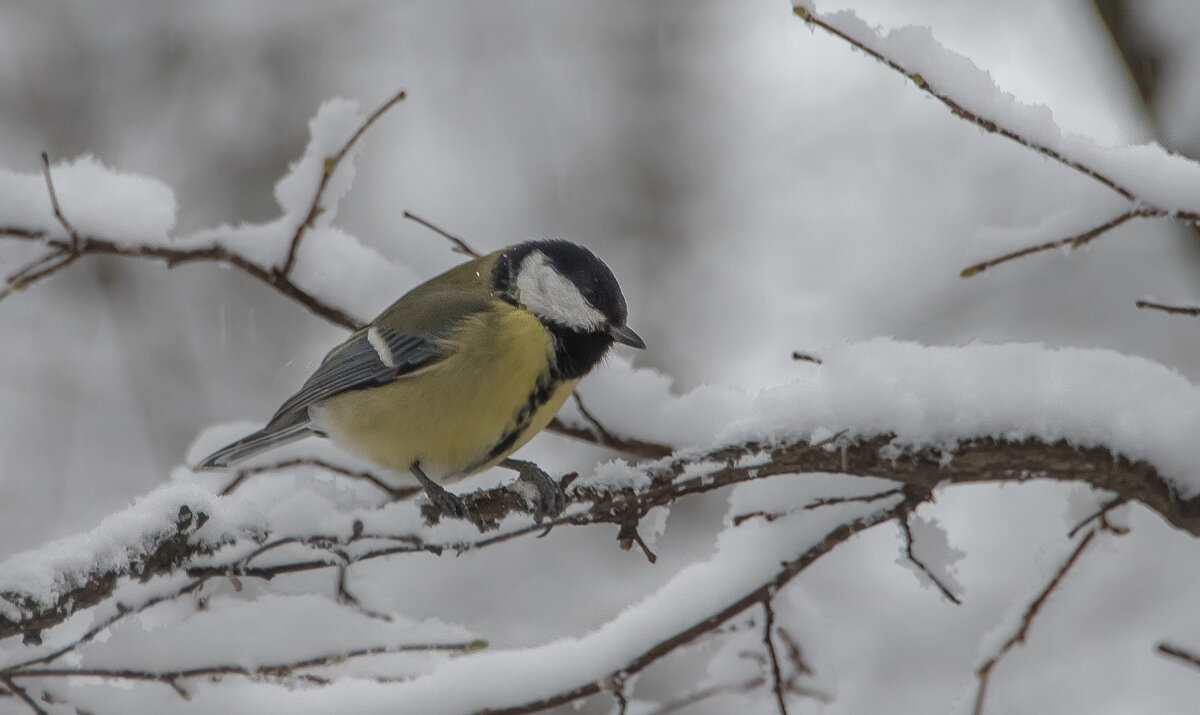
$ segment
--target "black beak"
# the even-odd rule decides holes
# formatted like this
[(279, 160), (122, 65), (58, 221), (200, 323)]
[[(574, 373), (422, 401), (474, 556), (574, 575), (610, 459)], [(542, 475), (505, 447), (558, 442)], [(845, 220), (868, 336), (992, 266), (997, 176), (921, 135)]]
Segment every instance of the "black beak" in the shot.
[(611, 325), (608, 330), (609, 334), (615, 342), (635, 348), (640, 349), (646, 348), (646, 344), (642, 338), (634, 331), (629, 327), (622, 325)]

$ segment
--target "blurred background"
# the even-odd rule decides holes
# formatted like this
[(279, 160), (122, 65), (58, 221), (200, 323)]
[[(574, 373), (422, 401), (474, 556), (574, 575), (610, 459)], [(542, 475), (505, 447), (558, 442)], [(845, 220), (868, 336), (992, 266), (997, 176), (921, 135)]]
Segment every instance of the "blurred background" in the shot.
[[(484, 251), (532, 237), (561, 236), (590, 245), (614, 267), (630, 300), (632, 322), (653, 347), (637, 360), (673, 375), (681, 389), (707, 380), (756, 388), (797, 374), (790, 352), (879, 334), (934, 343), (1015, 339), (1112, 348), (1161, 360), (1197, 379), (1196, 322), (1134, 310), (1135, 298), (1194, 299), (1196, 253), (1191, 235), (1169, 224), (1132, 224), (1077, 256), (1042, 255), (965, 282), (957, 277), (980, 227), (1025, 227), (1094, 203), (1106, 217), (1110, 198), (1098, 185), (958, 120), (893, 74), (795, 19), (783, 0), (728, 0), (592, 3), (533, 0), (495, 4), (411, 0), (399, 3), (241, 2), (171, 3), (8, 0), (0, 9), (0, 167), (35, 173), (42, 149), (58, 160), (89, 152), (114, 169), (158, 177), (177, 192), (180, 236), (203, 227), (268, 220), (277, 214), (272, 185), (304, 150), (308, 121), (324, 98), (341, 95), (374, 107), (402, 87), (410, 96), (372, 129), (338, 224), (424, 277), (458, 261), (441, 239), (400, 216), (407, 209), (444, 226)], [(204, 264), (167, 271), (159, 263), (90, 259), (0, 306), (3, 424), (0, 440), (0, 554), (80, 529), (163, 480), (200, 429), (214, 421), (265, 418), (342, 334), (239, 273)], [(994, 4), (870, 0), (852, 4), (864, 18), (883, 25), (927, 24), (944, 44), (967, 55), (1022, 101), (1049, 105), (1061, 127), (1112, 144), (1158, 139), (1179, 152), (1200, 152), (1195, 44), (1189, 41), (1200, 9), (1182, 0)], [(381, 308), (410, 286), (379, 286)]]
[[(559, 236), (589, 245), (613, 267), (629, 299), (631, 322), (651, 346), (635, 360), (673, 376), (680, 391), (707, 381), (758, 389), (818, 368), (791, 360), (793, 349), (820, 355), (823, 346), (882, 335), (932, 344), (1017, 340), (1113, 349), (1154, 359), (1200, 381), (1200, 322), (1134, 309), (1136, 298), (1194, 302), (1200, 294), (1196, 235), (1169, 222), (1132, 222), (1080, 252), (1041, 254), (962, 281), (958, 271), (981, 255), (971, 245), (981, 230), (1022, 230), (1071, 215), (1111, 217), (1113, 196), (1098, 184), (958, 119), (898, 75), (797, 20), (786, 0), (561, 1), (242, 2), (158, 3), (141, 0), (6, 0), (0, 4), (0, 167), (34, 174), (43, 149), (58, 161), (89, 152), (114, 169), (156, 177), (173, 188), (180, 206), (177, 234), (276, 217), (273, 185), (305, 148), (308, 120), (327, 97), (348, 96), (370, 110), (404, 87), (409, 98), (372, 127), (336, 224), (424, 278), (460, 261), (443, 240), (401, 216), (406, 209), (443, 226), (484, 252), (528, 238)], [(166, 480), (199, 432), (215, 422), (266, 419), (344, 333), (238, 272), (198, 263), (170, 270), (150, 261), (87, 259), (0, 306), (0, 557), (91, 526)], [(1022, 102), (1047, 105), (1062, 130), (1118, 145), (1156, 140), (1176, 152), (1200, 157), (1199, 5), (1185, 0), (840, 1), (819, 8), (849, 7), (879, 26), (926, 25), (944, 45), (966, 55)], [(968, 662), (974, 654), (940, 651), (935, 634), (949, 616), (905, 569), (892, 569), (894, 534), (854, 543), (811, 572), (804, 586), (870, 682), (906, 685), (895, 653), (875, 652), (883, 627), (897, 628), (912, 663)], [(967, 556), (959, 580), (1000, 611), (1055, 567), (1043, 545), (1062, 536), (1062, 486), (1048, 502), (1031, 485), (1017, 490), (958, 488), (939, 501), (938, 517)], [(1170, 550), (1189, 547), (1148, 518), (1121, 554), (1111, 554), (1080, 616), (1150, 634), (1110, 585), (1124, 582), (1164, 595), (1138, 613), (1193, 603), (1200, 586), (1147, 570)], [(674, 516), (674, 520), (720, 520), (720, 503)], [(379, 309), (412, 286), (380, 285)], [(860, 690), (841, 688), (841, 704), (853, 712)], [(19, 265), (0, 242), (0, 269)], [(1038, 697), (1051, 698), (1061, 682), (1049, 677)], [(1014, 571), (1033, 580), (1009, 586)]]

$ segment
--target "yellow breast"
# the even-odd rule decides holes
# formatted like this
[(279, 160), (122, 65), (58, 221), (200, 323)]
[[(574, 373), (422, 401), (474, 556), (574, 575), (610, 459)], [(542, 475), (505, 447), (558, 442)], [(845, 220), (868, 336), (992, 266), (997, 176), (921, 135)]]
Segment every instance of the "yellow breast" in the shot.
[(406, 471), (417, 461), (428, 475), (439, 480), (461, 477), (490, 467), (512, 453), (548, 424), (575, 387), (578, 381), (552, 381), (553, 343), (550, 334), (532, 314), (500, 302), (491, 309), (471, 316), (446, 344), (450, 356), (424, 369), (384, 386), (347, 392), (330, 399), (313, 412), (316, 423), (339, 445), (386, 468)]

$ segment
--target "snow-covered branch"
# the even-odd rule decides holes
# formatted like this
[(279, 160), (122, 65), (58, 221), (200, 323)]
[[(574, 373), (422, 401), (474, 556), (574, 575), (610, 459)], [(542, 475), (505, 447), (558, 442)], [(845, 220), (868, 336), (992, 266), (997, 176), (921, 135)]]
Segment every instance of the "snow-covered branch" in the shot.
[(821, 13), (813, 0), (794, 0), (794, 13), (805, 22), (841, 40), (907, 78), (915, 87), (940, 102), (956, 117), (1027, 148), (1106, 187), (1127, 204), (1122, 212), (1069, 236), (1019, 248), (973, 264), (962, 270), (962, 278), (972, 277), (1001, 264), (1036, 253), (1063, 248), (1078, 248), (1134, 219), (1171, 219), (1191, 224), (1200, 222), (1200, 209), (1195, 208), (1196, 191), (1200, 186), (1200, 165), (1185, 158), (1167, 153), (1161, 146), (1108, 148), (1081, 137), (1065, 137), (1044, 108), (1021, 104), (1012, 95), (1002, 92), (987, 74), (967, 58), (940, 45), (925, 28), (905, 27), (883, 35), (850, 11)]
[[(276, 187), (284, 213), (269, 228), (287, 230), (286, 248), (274, 252), (261, 225), (223, 228), (180, 239), (168, 236), (174, 210), (173, 197), (164, 212), (172, 217), (155, 222), (141, 241), (134, 235), (110, 235), (78, 228), (64, 213), (48, 156), (42, 154), (44, 187), (54, 222), (66, 233), (62, 238), (45, 226), (48, 219), (36, 210), (29, 211), (26, 225), (0, 225), (0, 237), (35, 243), (46, 251), (6, 277), (0, 292), (0, 300), (52, 276), (85, 256), (105, 255), (163, 261), (168, 268), (195, 262), (210, 262), (231, 266), (272, 288), (330, 323), (352, 331), (364, 325), (363, 319), (302, 284), (312, 277), (312, 271), (296, 280), (297, 262), (304, 238), (320, 229), (321, 252), (336, 252), (339, 260), (346, 261), (351, 253), (369, 253), (361, 244), (329, 227), (337, 202), (348, 190), (353, 173), (348, 162), (366, 131), (382, 116), (407, 96), (402, 90), (354, 125), (356, 107), (331, 101), (312, 125), (312, 138), (304, 157)], [(614, 435), (595, 419), (576, 394), (575, 399), (584, 424), (570, 425), (557, 418), (546, 429), (583, 441), (599, 444), (641, 458), (660, 458), (672, 452), (668, 446), (626, 435)], [(478, 256), (474, 249), (426, 220), (405, 212), (406, 216), (450, 239), (456, 252)], [(70, 174), (93, 173), (97, 168), (85, 160), (64, 169)], [(330, 191), (331, 180), (344, 165), (336, 186)], [(374, 255), (356, 257), (379, 265)], [(280, 241), (284, 231), (272, 230), (273, 238)], [(149, 196), (156, 186), (138, 187)], [(339, 145), (339, 135), (349, 134)]]
[[(898, 450), (893, 436), (885, 435), (859, 442), (813, 446), (802, 442), (768, 449), (754, 442), (690, 457), (649, 464), (626, 477), (642, 486), (584, 485), (571, 489), (572, 509), (548, 526), (554, 529), (605, 524), (618, 525), (621, 534), (633, 534), (648, 514), (685, 498), (742, 483), (772, 479), (802, 479), (804, 474), (833, 473), (889, 480), (871, 493), (848, 497), (814, 499), (777, 514), (758, 510), (733, 516), (732, 524), (769, 523), (786, 516), (826, 508), (886, 500), (893, 504), (875, 513), (900, 520), (946, 485), (980, 482), (1023, 481), (1034, 478), (1079, 481), (1150, 507), (1177, 527), (1200, 537), (1200, 510), (1197, 499), (1179, 499), (1151, 465), (1116, 457), (1105, 448), (1079, 448), (1030, 440), (1015, 442), (986, 439), (961, 444), (950, 459), (942, 449)], [(209, 578), (265, 579), (342, 567), (405, 554), (439, 554), (472, 552), (545, 530), (539, 525), (510, 526), (496, 534), (470, 540), (435, 541), (417, 531), (382, 533), (355, 520), (346, 533), (279, 535), (261, 529), (230, 514), (230, 507), (208, 495), (173, 488), (104, 523), (65, 557), (48, 556), (63, 550), (62, 544), (49, 546), (46, 554), (30, 553), (0, 571), (0, 595), (9, 605), (0, 612), (0, 638), (22, 634), (27, 643), (40, 643), (41, 634), (86, 609), (96, 607), (130, 578), (142, 581), (186, 573), (190, 581), (172, 592), (173, 598), (193, 593)], [(468, 496), (472, 510), (497, 527), (519, 504), (519, 499), (500, 488)], [(258, 564), (264, 555), (291, 544), (317, 557)], [(118, 619), (145, 609), (125, 603), (114, 610)], [(37, 594), (27, 589), (34, 582), (54, 585)], [(18, 677), (25, 672), (19, 668), (0, 671), (0, 677)], [(717, 619), (716, 625), (741, 612), (741, 607)], [(780, 586), (799, 571), (780, 574)], [(157, 593), (148, 605), (162, 603)], [(144, 523), (153, 527), (135, 534)], [(757, 590), (747, 603), (761, 598)], [(843, 524), (851, 532), (861, 528)], [(218, 517), (210, 526), (210, 513)]]
[[(1062, 537), (1072, 554), (1026, 590), (978, 653), (977, 710), (999, 687), (993, 672), (1046, 618), (1046, 605), (1089, 569), (1113, 511), (1154, 514), (1181, 534), (1200, 538), (1200, 441), (1200, 387), (1163, 363), (1100, 349), (1051, 348), (1039, 343), (927, 346), (879, 338), (819, 346), (816, 355), (796, 352), (779, 380), (748, 389), (714, 382), (682, 391), (665, 375), (615, 355), (580, 387), (588, 401), (569, 404), (552, 430), (641, 460), (631, 464), (569, 442), (530, 443), (557, 468), (570, 501), (561, 518), (532, 524), (522, 499), (486, 473), (461, 487), (473, 524), (439, 520), (437, 509), (408, 499), (417, 491), (319, 446), (298, 442), (273, 463), (253, 463), (230, 476), (175, 469), (169, 483), (84, 533), (20, 554), (0, 564), (0, 701), (38, 713), (69, 705), (83, 711), (222, 711), (247, 693), (279, 712), (325, 712), (352, 701), (366, 711), (404, 705), (411, 712), (533, 713), (590, 700), (623, 712), (667, 713), (742, 697), (765, 711), (796, 713), (810, 700), (838, 700), (822, 676), (803, 614), (801, 574), (819, 580), (818, 562), (834, 552), (848, 561), (863, 542), (894, 552), (900, 580), (927, 588), (917, 595), (945, 612), (963, 613), (985, 600), (956, 581), (953, 564), (964, 555), (939, 523), (944, 505), (982, 483), (1010, 485), (1009, 494), (1066, 481), (1079, 509), (1043, 527)], [(8, 276), (0, 298), (99, 255), (231, 266), (339, 327), (356, 328), (383, 295), (415, 282), (417, 273), (384, 258), (333, 223), (364, 132), (404, 96), (401, 92), (366, 117), (353, 102), (329, 101), (313, 119), (307, 152), (275, 189), (281, 215), (272, 221), (173, 236), (174, 196), (154, 180), (115, 174), (91, 158), (45, 167), (41, 176), (0, 175), (3, 193), (29, 199), (0, 218), (0, 237), (37, 254)], [(1002, 94), (979, 70), (917, 30), (881, 35), (850, 14), (823, 14), (801, 1), (796, 14), (890, 66), (959, 117), (1105, 186), (1119, 207), (1051, 235), (1057, 238), (977, 264), (969, 273), (1055, 246), (1079, 246), (1141, 217), (1195, 221), (1196, 166), (1155, 152), (1111, 150), (1062, 135), (1043, 113)], [(445, 236), (455, 252), (478, 255), (470, 242), (406, 211), (403, 216)], [(467, 608), (503, 613), (492, 623), (463, 617)], [(1185, 647), (1162, 644), (1161, 653), (1195, 664)], [(214, 427), (192, 448), (195, 453), (223, 438)], [(639, 687), (666, 671), (665, 686)]]

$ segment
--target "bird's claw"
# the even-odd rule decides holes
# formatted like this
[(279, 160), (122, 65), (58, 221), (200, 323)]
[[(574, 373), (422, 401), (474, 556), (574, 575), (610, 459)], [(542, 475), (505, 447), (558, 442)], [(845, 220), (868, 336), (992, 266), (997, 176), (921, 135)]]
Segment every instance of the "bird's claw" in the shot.
[(560, 485), (543, 470), (532, 462), (508, 459), (504, 466), (514, 469), (521, 474), (512, 487), (522, 498), (528, 511), (533, 515), (535, 522), (540, 524), (544, 518), (554, 519), (564, 512), (567, 500), (564, 492)]

